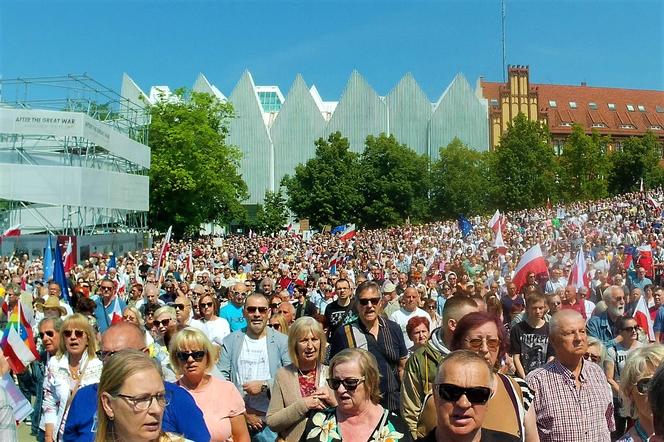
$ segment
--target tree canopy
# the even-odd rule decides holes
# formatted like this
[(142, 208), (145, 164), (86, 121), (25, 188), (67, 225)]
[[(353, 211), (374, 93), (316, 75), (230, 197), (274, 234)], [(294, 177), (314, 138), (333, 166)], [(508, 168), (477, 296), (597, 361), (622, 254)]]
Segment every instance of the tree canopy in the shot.
[(559, 176), (560, 184), (559, 189), (561, 198), (567, 202), (608, 197), (608, 176), (609, 168), (608, 147), (609, 139), (594, 132), (588, 136), (580, 125), (575, 124), (570, 135), (564, 144), (562, 153), (559, 158)]
[(287, 213), (286, 200), (280, 188), (277, 192), (270, 191), (266, 191), (264, 200), (264, 204), (258, 206), (256, 216), (256, 220), (255, 224), (258, 231), (270, 234), (279, 232), (286, 223), (287, 221)]
[(642, 137), (631, 137), (623, 142), (621, 148), (611, 154), (611, 172), (609, 184), (611, 190), (614, 194), (634, 191), (639, 189), (642, 177), (646, 186), (652, 187), (662, 184), (662, 169), (658, 166), (662, 153), (662, 148), (653, 133), (649, 131)]
[(248, 197), (247, 187), (238, 171), (241, 154), (237, 148), (226, 144), (227, 123), (234, 113), (231, 104), (221, 102), (212, 95), (194, 92), (188, 95), (185, 89), (178, 89), (175, 95), (176, 99), (161, 101), (151, 107), (150, 140), (151, 153), (150, 186), (150, 205), (149, 220), (152, 227), (163, 230), (172, 224), (175, 235), (181, 236), (185, 233), (197, 233), (201, 224), (208, 222), (226, 223), (243, 216), (244, 212), (241, 202)]

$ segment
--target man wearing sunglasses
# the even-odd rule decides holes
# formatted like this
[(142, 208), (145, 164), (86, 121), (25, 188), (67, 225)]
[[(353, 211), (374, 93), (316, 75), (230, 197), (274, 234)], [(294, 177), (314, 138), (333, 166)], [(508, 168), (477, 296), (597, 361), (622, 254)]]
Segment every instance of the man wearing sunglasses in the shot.
[[(39, 426), (43, 410), (42, 408), (44, 392), (43, 385), (48, 363), (51, 357), (56, 355), (58, 351), (60, 343), (60, 332), (62, 325), (62, 320), (59, 318), (47, 318), (41, 320), (38, 326), (38, 336), (41, 341), (41, 346), (43, 350), (40, 353), (40, 359), (32, 364), (32, 373), (35, 385), (39, 386), (35, 392), (35, 400), (31, 417), (31, 434), (39, 438), (39, 440), (44, 440), (44, 430), (40, 430)], [(41, 437), (38, 436), (41, 431)]]
[(178, 331), (190, 326), (199, 329), (205, 333), (206, 331), (204, 324), (200, 321), (193, 318), (192, 311), (192, 303), (190, 299), (184, 296), (178, 296), (173, 304), (176, 311), (176, 318), (178, 326)]
[[(165, 408), (162, 423), (162, 430), (183, 435), (187, 439), (195, 441), (210, 441), (210, 435), (204, 420), (203, 415), (190, 394), (181, 387), (171, 382), (164, 382), (168, 399), (168, 403)], [(65, 426), (63, 442), (91, 442), (95, 439), (96, 427), (97, 396), (98, 384), (92, 384), (79, 389), (71, 403)], [(100, 349), (98, 355), (103, 362), (118, 351), (129, 349), (137, 350), (149, 353), (145, 340), (145, 334), (134, 324), (127, 322), (122, 322), (112, 326), (103, 334)]]
[(95, 317), (97, 322), (98, 328), (100, 333), (104, 333), (112, 324), (114, 313), (116, 313), (121, 317), (122, 313), (126, 307), (125, 302), (117, 295), (114, 282), (108, 279), (103, 279), (100, 283), (98, 292), (100, 296), (96, 301)]
[(232, 332), (241, 330), (247, 326), (247, 322), (243, 311), (246, 295), (249, 293), (244, 283), (238, 282), (231, 287), (228, 293), (230, 302), (220, 309), (218, 316), (226, 320), (229, 324), (231, 331)]
[[(526, 380), (535, 393), (532, 406), (536, 412), (539, 437), (542, 442), (557, 441), (611, 441), (611, 431), (615, 430), (613, 412), (614, 408), (611, 390), (603, 370), (597, 364), (585, 361), (584, 356), (588, 349), (585, 321), (581, 314), (573, 310), (562, 310), (554, 314), (550, 322), (550, 341), (555, 351), (556, 359), (529, 373)], [(583, 403), (582, 413), (570, 413), (570, 410), (578, 410)]]
[(278, 436), (267, 427), (265, 416), (270, 402), (270, 389), (278, 369), (291, 363), (288, 351), (288, 337), (267, 327), (267, 323), (270, 312), (268, 299), (261, 294), (255, 293), (248, 296), (245, 301), (244, 316), (247, 322), (246, 331), (236, 331), (225, 337), (218, 366), (225, 379), (234, 383), (244, 398), (246, 408), (245, 417), (253, 441), (261, 442), (274, 441)]
[(494, 387), (493, 383), (495, 378), (490, 367), (484, 358), (473, 352), (465, 350), (459, 350), (450, 354), (439, 366), (433, 388), (433, 394), (436, 412), (437, 427), (420, 440), (425, 442), (490, 441), (519, 442), (519, 437), (498, 431), (481, 428), (487, 412), (487, 402), (491, 398)]
[(380, 389), (383, 394), (381, 405), (391, 411), (399, 413), (401, 380), (408, 353), (401, 330), (398, 324), (380, 316), (381, 293), (380, 286), (374, 281), (364, 281), (357, 288), (355, 294), (358, 318), (349, 323), (342, 326), (332, 335), (330, 343), (330, 358), (346, 348), (362, 348), (373, 354), (376, 358), (381, 376), (380, 383)]

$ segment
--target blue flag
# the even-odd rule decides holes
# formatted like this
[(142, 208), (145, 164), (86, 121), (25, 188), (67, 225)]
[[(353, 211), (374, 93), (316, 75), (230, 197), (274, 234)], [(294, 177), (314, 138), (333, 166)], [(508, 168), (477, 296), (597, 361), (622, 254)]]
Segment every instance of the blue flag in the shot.
[(458, 226), (462, 233), (462, 236), (465, 237), (469, 235), (472, 231), (473, 227), (471, 223), (468, 219), (463, 216), (459, 216), (458, 221)]
[(333, 228), (330, 232), (330, 234), (334, 235), (334, 234), (342, 232), (346, 227), (345, 223), (344, 225), (340, 225)]
[(62, 298), (70, 305), (69, 286), (65, 274), (61, 251), (60, 247), (56, 242), (55, 251), (55, 257), (54, 262), (53, 277), (54, 281), (60, 286)]
[(44, 283), (48, 283), (48, 281), (53, 277), (54, 267), (53, 265), (54, 263), (52, 246), (51, 237), (50, 233), (48, 236), (46, 245), (44, 253), (43, 268), (44, 273), (43, 278)]
[(108, 265), (107, 264), (107, 269), (114, 268), (117, 270), (116, 258), (114, 253), (112, 252), (111, 251), (110, 259)]

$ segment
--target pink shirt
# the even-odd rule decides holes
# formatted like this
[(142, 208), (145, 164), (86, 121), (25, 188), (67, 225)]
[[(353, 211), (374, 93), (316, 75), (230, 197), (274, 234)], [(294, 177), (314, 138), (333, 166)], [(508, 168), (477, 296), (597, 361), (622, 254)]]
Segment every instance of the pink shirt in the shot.
[(244, 401), (237, 389), (231, 382), (219, 379), (211, 376), (207, 384), (196, 391), (187, 390), (193, 397), (196, 403), (204, 415), (204, 419), (211, 436), (211, 442), (225, 442), (231, 438), (231, 427), (230, 418), (245, 413), (245, 407)]

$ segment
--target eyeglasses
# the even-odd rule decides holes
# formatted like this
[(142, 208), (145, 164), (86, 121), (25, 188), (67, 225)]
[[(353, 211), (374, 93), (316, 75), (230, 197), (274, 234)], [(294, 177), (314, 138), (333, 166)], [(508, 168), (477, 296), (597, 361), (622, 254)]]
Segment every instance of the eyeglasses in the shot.
[(646, 395), (650, 390), (651, 377), (647, 377), (649, 378), (643, 378), (638, 381), (635, 385), (639, 394), (642, 395)]
[(471, 349), (477, 351), (481, 350), (484, 342), (486, 342), (487, 348), (491, 351), (495, 351), (499, 349), (501, 343), (498, 338), (489, 338), (484, 337), (480, 338), (465, 339)]
[(374, 298), (359, 298), (358, 301), (362, 306), (366, 306), (370, 303), (375, 306), (376, 304), (377, 306), (381, 299), (380, 297), (376, 297)]
[(101, 291), (111, 291), (115, 288), (111, 286), (109, 286), (111, 287), (107, 286), (100, 286), (99, 289)]
[(43, 339), (45, 335), (51, 338), (53, 338), (55, 334), (56, 333), (52, 330), (48, 330), (44, 332), (39, 332), (38, 335), (40, 339)]
[(188, 352), (180, 351), (176, 352), (176, 357), (182, 362), (186, 362), (191, 356), (194, 360), (194, 361), (198, 362), (202, 361), (205, 356), (207, 352), (202, 350), (200, 351), (196, 351)]
[(361, 383), (365, 381), (365, 376), (360, 378), (349, 378), (343, 379), (331, 378), (327, 379), (328, 386), (334, 391), (338, 390), (339, 386), (342, 384), (347, 391), (354, 391)]
[(585, 353), (583, 357), (585, 358), (583, 359), (589, 360), (595, 363), (598, 363), (600, 359), (601, 358), (597, 355), (596, 355), (589, 353)]
[(456, 402), (464, 395), (471, 404), (478, 405), (483, 405), (487, 403), (491, 396), (491, 389), (487, 387), (463, 387), (452, 384), (443, 383), (437, 385), (439, 397), (444, 400), (450, 402)]
[(86, 333), (82, 330), (76, 329), (68, 329), (63, 331), (63, 335), (67, 338), (70, 338), (73, 334), (77, 338), (82, 338), (85, 334)]
[(247, 306), (249, 307), (245, 307), (246, 311), (251, 314), (257, 313), (256, 312), (256, 311), (260, 312), (262, 314), (266, 314), (268, 310), (268, 307), (263, 307), (251, 306)]
[(620, 330), (622, 331), (626, 331), (635, 332), (639, 330), (639, 327), (637, 326), (627, 326), (629, 327), (624, 327)]
[(163, 393), (159, 393), (152, 395), (145, 395), (131, 396), (122, 394), (118, 394), (114, 396), (114, 397), (123, 399), (129, 403), (135, 411), (144, 411), (148, 410), (151, 406), (154, 400), (156, 400), (158, 405), (163, 408), (169, 403), (165, 392)]
[(236, 296), (240, 295), (245, 296), (246, 294), (246, 293), (241, 291), (237, 291), (231, 290), (230, 292), (231, 294)]
[(280, 324), (278, 323), (269, 324), (271, 323), (267, 324), (268, 326), (268, 327), (272, 328), (276, 330), (280, 330)]
[(157, 327), (161, 326), (160, 325), (165, 327), (169, 325), (171, 319), (169, 318), (167, 318), (160, 321), (158, 320), (154, 320), (152, 324), (152, 326)]
[(214, 306), (214, 302), (210, 302), (204, 303), (202, 302), (199, 304), (201, 308), (206, 308)]

